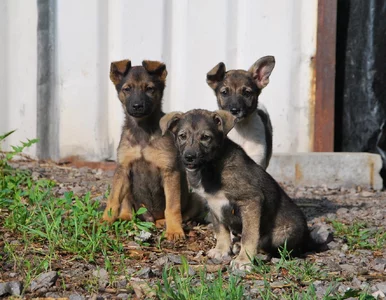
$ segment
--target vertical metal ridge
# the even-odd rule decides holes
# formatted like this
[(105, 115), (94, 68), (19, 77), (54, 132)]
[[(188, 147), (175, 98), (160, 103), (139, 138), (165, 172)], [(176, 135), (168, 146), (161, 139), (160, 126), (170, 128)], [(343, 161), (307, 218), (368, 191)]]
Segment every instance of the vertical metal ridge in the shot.
[(37, 145), (37, 157), (40, 159), (57, 159), (59, 156), (59, 117), (56, 93), (56, 31), (56, 0), (37, 0), (38, 19), (37, 32), (37, 123), (37, 135), (39, 142)]
[(317, 45), (315, 63), (316, 77), (314, 135), (314, 152), (330, 152), (334, 151), (334, 129), (335, 93), (335, 74), (336, 32), (337, 10), (337, 0), (331, 1), (318, 1)]

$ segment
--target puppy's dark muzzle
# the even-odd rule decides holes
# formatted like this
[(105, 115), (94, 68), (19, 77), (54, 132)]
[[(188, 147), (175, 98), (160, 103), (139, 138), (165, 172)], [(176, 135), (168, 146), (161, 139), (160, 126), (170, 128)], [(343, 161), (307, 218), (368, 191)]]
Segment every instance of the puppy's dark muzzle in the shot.
[(192, 153), (185, 153), (183, 156), (183, 162), (186, 168), (192, 170), (197, 169), (199, 165), (199, 159), (198, 159), (196, 154)]
[(129, 105), (127, 110), (129, 114), (130, 115), (134, 117), (143, 117), (149, 114), (150, 112), (145, 106), (143, 103), (133, 103)]

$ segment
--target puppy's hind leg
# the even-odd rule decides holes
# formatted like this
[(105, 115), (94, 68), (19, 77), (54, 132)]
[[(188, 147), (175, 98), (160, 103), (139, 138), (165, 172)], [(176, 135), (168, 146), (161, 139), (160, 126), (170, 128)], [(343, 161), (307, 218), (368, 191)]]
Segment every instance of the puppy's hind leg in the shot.
[(237, 269), (249, 271), (251, 270), (251, 261), (256, 255), (259, 244), (260, 232), (260, 209), (259, 204), (254, 201), (247, 204), (240, 207), (240, 211), (242, 218), (242, 226), (241, 245), (240, 254), (236, 257), (232, 263), (232, 268)]

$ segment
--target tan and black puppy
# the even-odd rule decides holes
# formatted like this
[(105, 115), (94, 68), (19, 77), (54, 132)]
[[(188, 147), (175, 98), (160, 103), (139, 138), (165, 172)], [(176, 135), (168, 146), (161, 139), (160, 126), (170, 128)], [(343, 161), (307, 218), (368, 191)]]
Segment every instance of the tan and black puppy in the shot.
[(105, 221), (112, 222), (117, 219), (130, 220), (132, 216), (132, 210), (144, 206), (148, 210), (143, 219), (149, 221), (156, 221), (160, 224), (166, 221), (166, 239), (173, 240), (184, 237), (184, 232), (182, 228), (182, 216), (181, 212), (187, 209), (187, 198), (188, 190), (185, 172), (177, 158), (177, 154), (172, 136), (168, 135), (162, 136), (159, 124), (160, 120), (164, 115), (162, 111), (162, 100), (167, 70), (163, 63), (155, 61), (143, 61), (141, 66), (131, 66), (131, 60), (123, 60), (111, 63), (110, 78), (115, 86), (125, 114), (125, 120), (122, 131), (120, 143), (117, 152), (117, 161), (118, 165), (114, 176), (112, 188), (103, 217)]
[(207, 83), (214, 91), (216, 95), (219, 108), (231, 112), (238, 120), (238, 122), (228, 135), (230, 139), (241, 146), (245, 151), (254, 161), (265, 169), (268, 167), (272, 152), (272, 127), (269, 115), (265, 107), (258, 100), (260, 94), (263, 88), (267, 86), (269, 82), (269, 78), (275, 65), (275, 60), (273, 56), (265, 56), (256, 61), (248, 71), (242, 70), (232, 70), (226, 71), (225, 63), (221, 62), (207, 73)]
[(213, 216), (213, 221), (217, 242), (216, 247), (208, 252), (208, 257), (220, 259), (228, 257), (231, 253), (231, 240), (230, 233), (241, 234), (241, 249), (239, 255), (233, 260), (233, 267), (237, 269), (250, 269), (250, 258), (254, 257), (259, 249), (276, 256), (279, 248), (286, 244), (287, 249), (295, 256), (312, 249), (315, 245), (309, 234), (305, 217), (301, 210), (287, 195), (275, 180), (260, 166), (255, 163), (245, 152), (241, 147), (226, 137), (228, 133), (234, 126), (235, 117), (227, 111), (210, 112), (205, 110), (193, 110), (184, 114), (180, 113), (169, 113), (162, 119), (168, 122), (163, 122), (162, 131), (170, 130), (174, 135), (180, 158), (186, 169), (188, 181), (193, 190), (207, 200)]

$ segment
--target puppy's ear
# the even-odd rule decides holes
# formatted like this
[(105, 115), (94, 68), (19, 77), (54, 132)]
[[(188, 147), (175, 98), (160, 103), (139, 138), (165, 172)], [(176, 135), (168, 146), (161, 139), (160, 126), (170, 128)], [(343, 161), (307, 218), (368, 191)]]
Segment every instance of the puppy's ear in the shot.
[(166, 65), (164, 63), (157, 61), (144, 60), (142, 63), (142, 65), (146, 70), (149, 74), (158, 76), (163, 83), (166, 79), (167, 75)]
[(181, 112), (171, 112), (162, 117), (160, 121), (160, 126), (162, 134), (163, 137), (167, 131), (171, 131), (174, 135), (176, 132), (178, 123), (182, 117), (183, 113)]
[(209, 86), (214, 90), (216, 89), (220, 81), (221, 82), (223, 80), (226, 72), (226, 68), (224, 63), (222, 62), (221, 62), (218, 64), (212, 69), (207, 73), (207, 77), (206, 81)]
[(111, 63), (110, 70), (110, 78), (114, 85), (116, 86), (120, 83), (124, 76), (126, 76), (129, 71), (131, 67), (131, 61), (127, 59), (128, 60), (124, 60), (113, 62)]
[(252, 75), (257, 85), (260, 89), (262, 89), (267, 86), (269, 82), (269, 78), (273, 69), (274, 69), (275, 64), (275, 60), (274, 56), (264, 56), (258, 60), (250, 67), (249, 71)]
[(218, 110), (214, 112), (213, 117), (213, 118), (215, 122), (218, 126), (220, 131), (224, 132), (225, 137), (234, 126), (235, 125), (236, 117), (229, 112), (224, 110)]

